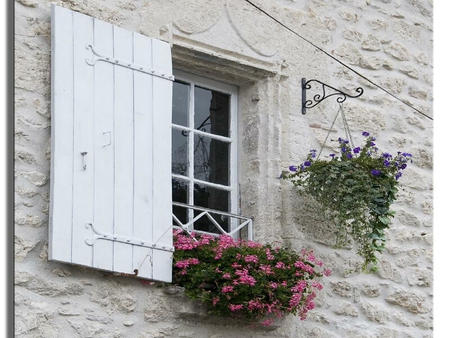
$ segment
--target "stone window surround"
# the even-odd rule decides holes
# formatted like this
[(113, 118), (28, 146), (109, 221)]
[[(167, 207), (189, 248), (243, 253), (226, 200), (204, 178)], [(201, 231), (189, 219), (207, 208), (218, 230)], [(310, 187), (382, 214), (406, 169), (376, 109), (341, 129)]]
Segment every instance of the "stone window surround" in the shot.
[(274, 212), (274, 207), (281, 208), (281, 193), (279, 175), (281, 159), (280, 148), (282, 137), (282, 132), (280, 115), (282, 110), (286, 108), (279, 100), (283, 86), (279, 84), (286, 75), (281, 75), (280, 65), (268, 62), (208, 46), (180, 37), (173, 38), (172, 45), (172, 56), (173, 68), (218, 81), (238, 86), (238, 137), (239, 141), (238, 150), (238, 164), (240, 195), (239, 208), (242, 216), (254, 218), (254, 240), (266, 238), (267, 232), (281, 234), (281, 217)]

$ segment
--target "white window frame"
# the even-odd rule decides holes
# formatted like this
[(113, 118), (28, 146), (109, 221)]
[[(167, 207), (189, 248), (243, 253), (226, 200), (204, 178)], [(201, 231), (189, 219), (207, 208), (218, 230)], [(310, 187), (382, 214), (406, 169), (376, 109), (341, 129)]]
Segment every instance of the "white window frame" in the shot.
[[(189, 182), (189, 191), (188, 204), (194, 206), (193, 184), (197, 183), (227, 191), (230, 193), (230, 207), (227, 213), (238, 215), (240, 211), (239, 206), (238, 160), (238, 87), (178, 70), (174, 70), (175, 81), (178, 80), (190, 84), (188, 126), (177, 125), (172, 123), (172, 129), (189, 132), (189, 149), (193, 149), (194, 145), (194, 135), (204, 135), (212, 138), (230, 143), (230, 150), (229, 167), (230, 169), (229, 186), (208, 182), (194, 178), (194, 156), (193, 152), (189, 150), (188, 154), (189, 158), (189, 177), (172, 173), (172, 177), (181, 180)], [(230, 116), (229, 137), (216, 135), (198, 130), (194, 124), (194, 87), (197, 86), (230, 95)], [(229, 231), (233, 231), (237, 226), (236, 219), (232, 219), (230, 225)], [(193, 209), (189, 209), (189, 219), (192, 220), (194, 211)], [(188, 229), (193, 230), (192, 224)]]

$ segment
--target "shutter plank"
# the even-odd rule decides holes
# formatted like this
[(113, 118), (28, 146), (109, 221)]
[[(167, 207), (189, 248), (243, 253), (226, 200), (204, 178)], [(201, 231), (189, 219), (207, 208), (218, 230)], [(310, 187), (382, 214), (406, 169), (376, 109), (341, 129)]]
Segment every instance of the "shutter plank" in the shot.
[[(114, 66), (115, 76), (114, 82), (115, 88), (115, 131), (114, 135), (115, 141), (115, 181), (114, 204), (115, 215), (114, 216), (114, 233), (123, 236), (132, 236), (134, 223), (133, 215), (134, 159), (134, 153), (133, 149), (134, 143), (133, 106), (133, 71), (127, 68), (119, 66)], [(121, 28), (114, 26), (114, 57), (127, 62), (133, 62), (132, 57), (133, 49), (131, 32), (125, 30)], [(114, 270), (132, 273), (132, 249), (131, 245), (116, 242), (114, 245)]]
[(55, 5), (52, 9), (52, 106), (51, 133), (51, 177), (50, 181), (52, 196), (57, 194), (58, 198), (52, 198), (50, 205), (49, 240), (49, 259), (67, 262), (71, 262), (72, 252), (72, 206), (73, 200), (72, 196), (73, 176), (73, 29), (72, 12)]
[[(85, 244), (85, 238), (92, 238), (93, 232), (85, 223), (93, 223), (95, 154), (94, 145), (94, 98), (93, 94), (94, 68), (86, 63), (86, 59), (92, 57), (92, 52), (86, 49), (86, 44), (93, 44), (93, 19), (84, 15), (76, 14), (74, 18), (74, 137), (74, 158), (73, 211), (72, 252), (72, 262), (79, 264), (92, 266), (92, 246)], [(87, 169), (82, 168), (84, 163)]]
[[(153, 184), (152, 180), (153, 174), (153, 150), (152, 146), (153, 140), (153, 126), (152, 85), (153, 77), (147, 74), (140, 72), (134, 72), (134, 100), (135, 104), (134, 119), (135, 136), (134, 145), (136, 155), (134, 159), (135, 162), (134, 169), (135, 180), (134, 185), (134, 236), (137, 238), (144, 238), (153, 241), (152, 233), (153, 195)], [(133, 267), (139, 269), (139, 277), (152, 278), (152, 270), (153, 250), (145, 247), (133, 246)], [(134, 32), (134, 62), (148, 68), (152, 68), (152, 47), (150, 39)]]
[[(153, 180), (153, 209), (159, 211), (153, 213), (152, 221), (153, 227), (153, 237), (158, 244), (164, 245), (169, 247), (173, 244), (172, 225), (172, 190), (166, 187), (167, 182), (171, 182), (171, 138), (172, 82), (158, 77), (153, 77), (153, 146), (153, 162), (158, 165), (154, 165)], [(172, 74), (171, 58), (171, 52), (169, 46), (161, 41), (152, 39), (152, 56), (153, 68), (165, 74)], [(171, 281), (172, 253), (166, 251), (154, 250), (154, 261), (158, 263), (154, 271), (153, 278), (157, 280)]]
[[(95, 164), (95, 190), (94, 213), (94, 223), (99, 232), (113, 234), (114, 210), (114, 149), (115, 145), (112, 141), (114, 136), (114, 67), (111, 63), (103, 62), (97, 62), (94, 67), (94, 74), (95, 82), (94, 86), (95, 102), (95, 147), (96, 151)], [(113, 55), (113, 26), (100, 20), (94, 20), (94, 45), (97, 52), (102, 55)], [(113, 270), (113, 242), (105, 240), (98, 240), (94, 246), (94, 250), (93, 267), (108, 270)]]

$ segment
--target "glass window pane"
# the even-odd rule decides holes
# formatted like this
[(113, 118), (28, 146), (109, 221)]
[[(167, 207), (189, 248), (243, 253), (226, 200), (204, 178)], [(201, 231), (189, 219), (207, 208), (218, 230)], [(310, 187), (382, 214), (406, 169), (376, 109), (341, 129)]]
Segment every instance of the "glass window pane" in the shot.
[[(185, 181), (176, 179), (172, 179), (172, 201), (177, 202), (188, 204), (189, 196), (189, 183)], [(189, 213), (188, 209), (181, 207), (177, 206), (173, 206), (173, 214), (184, 224), (188, 222), (189, 217)], [(174, 225), (178, 225), (174, 220), (173, 222)]]
[(180, 175), (188, 176), (189, 163), (188, 148), (189, 132), (188, 132), (173, 128), (172, 131), (172, 173)]
[(172, 119), (172, 123), (177, 125), (188, 126), (189, 106), (189, 92), (190, 88), (189, 84), (178, 82), (173, 82), (173, 98)]
[[(194, 184), (194, 205), (225, 212), (229, 210), (229, 198), (230, 200), (229, 192), (199, 184)], [(194, 223), (194, 229), (206, 231), (215, 233), (219, 233), (216, 226), (209, 220), (207, 216), (204, 216)], [(230, 218), (215, 214), (211, 214), (215, 220), (224, 230), (228, 231), (229, 227), (229, 219)], [(195, 211), (195, 216), (201, 213), (200, 211)]]
[(194, 178), (205, 181), (229, 186), (229, 143), (217, 140), (201, 135), (194, 135)]
[(230, 95), (206, 89), (199, 87), (195, 87), (195, 107), (194, 124), (196, 129), (210, 133), (228, 137), (229, 135), (229, 125), (230, 115), (229, 111), (230, 107)]

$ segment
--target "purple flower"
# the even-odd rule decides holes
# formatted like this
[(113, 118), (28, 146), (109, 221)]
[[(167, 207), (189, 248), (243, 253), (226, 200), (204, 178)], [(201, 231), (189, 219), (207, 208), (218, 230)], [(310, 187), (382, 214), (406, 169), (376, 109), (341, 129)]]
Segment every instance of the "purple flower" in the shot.
[(383, 157), (386, 158), (392, 158), (392, 155), (388, 153), (383, 153)]
[(353, 152), (356, 154), (358, 154), (360, 151), (361, 150), (360, 147), (355, 147), (357, 148), (354, 148)]
[(375, 169), (371, 170), (371, 172), (374, 176), (378, 176), (381, 172), (379, 170)]
[(401, 165), (400, 168), (401, 169), (405, 169), (407, 167), (407, 163), (406, 165), (405, 163)]
[(341, 150), (344, 154), (347, 150), (344, 146)]
[(311, 166), (311, 162), (309, 161), (305, 161), (304, 164), (305, 167), (307, 167)]
[(353, 156), (349, 153), (347, 155), (348, 160), (349, 158), (350, 160)]
[(403, 156), (408, 157), (412, 157), (412, 154), (408, 153), (402, 153)]
[(373, 142), (371, 142), (371, 146), (375, 146), (375, 143)]
[(390, 166), (390, 162), (388, 160), (384, 160), (383, 164), (384, 162), (384, 166), (389, 167)]
[(330, 154), (329, 156), (332, 158), (336, 157), (335, 156), (335, 154)]
[(289, 166), (289, 170), (293, 172), (297, 171), (297, 167), (295, 166)]
[(365, 131), (364, 132), (363, 130), (362, 135), (366, 137), (370, 135), (370, 133)]
[(396, 172), (395, 179), (397, 180), (403, 175), (401, 174), (403, 173), (399, 172), (397, 174)]

